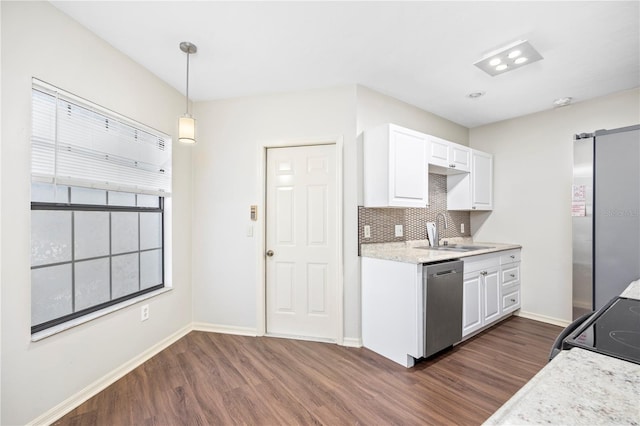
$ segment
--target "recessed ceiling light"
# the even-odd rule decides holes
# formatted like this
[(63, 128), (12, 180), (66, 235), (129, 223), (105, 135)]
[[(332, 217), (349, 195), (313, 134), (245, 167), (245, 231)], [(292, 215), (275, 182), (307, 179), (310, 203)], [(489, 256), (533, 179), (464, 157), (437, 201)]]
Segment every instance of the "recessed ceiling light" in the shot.
[(553, 101), (553, 106), (556, 107), (563, 107), (568, 105), (571, 104), (573, 98), (571, 97), (560, 97), (562, 98), (558, 98)]
[(468, 94), (467, 97), (472, 99), (476, 99), (481, 97), (485, 95), (485, 92), (481, 91), (477, 91), (479, 92), (473, 92)]
[(525, 40), (521, 40), (503, 47), (492, 52), (485, 56), (480, 60), (474, 63), (474, 65), (493, 76), (506, 72), (537, 61), (544, 58), (537, 52), (529, 42)]

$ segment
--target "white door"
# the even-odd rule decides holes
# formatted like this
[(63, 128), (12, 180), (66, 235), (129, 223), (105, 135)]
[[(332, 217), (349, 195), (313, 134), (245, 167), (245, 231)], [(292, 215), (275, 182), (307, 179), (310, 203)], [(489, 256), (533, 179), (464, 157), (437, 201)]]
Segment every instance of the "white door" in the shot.
[(266, 334), (322, 340), (335, 340), (337, 336), (337, 240), (336, 235), (337, 217), (335, 144), (267, 149), (266, 220)]

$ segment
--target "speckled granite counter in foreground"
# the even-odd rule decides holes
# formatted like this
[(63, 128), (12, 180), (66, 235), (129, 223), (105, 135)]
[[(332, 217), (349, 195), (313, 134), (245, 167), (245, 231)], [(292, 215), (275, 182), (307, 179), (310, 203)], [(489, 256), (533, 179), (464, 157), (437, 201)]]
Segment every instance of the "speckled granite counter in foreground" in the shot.
[(483, 424), (488, 425), (560, 424), (565, 425), (640, 425), (640, 365), (577, 348), (562, 352), (523, 387), (504, 405)]
[(361, 244), (361, 256), (365, 257), (382, 259), (408, 263), (428, 263), (460, 258), (501, 251), (512, 249), (521, 248), (521, 245), (494, 243), (480, 243), (468, 240), (467, 239), (460, 241), (456, 239), (451, 239), (451, 243), (478, 246), (483, 248), (476, 250), (463, 252), (451, 251), (441, 251), (421, 249), (417, 247), (428, 246), (428, 240), (423, 240), (389, 243)]
[[(539, 424), (584, 425), (640, 425), (640, 365), (579, 348), (561, 352), (508, 401), (486, 421), (484, 425), (516, 425)], [(640, 300), (640, 279), (631, 283), (620, 296)]]
[(633, 282), (622, 292), (620, 296), (622, 297), (640, 300), (640, 279)]

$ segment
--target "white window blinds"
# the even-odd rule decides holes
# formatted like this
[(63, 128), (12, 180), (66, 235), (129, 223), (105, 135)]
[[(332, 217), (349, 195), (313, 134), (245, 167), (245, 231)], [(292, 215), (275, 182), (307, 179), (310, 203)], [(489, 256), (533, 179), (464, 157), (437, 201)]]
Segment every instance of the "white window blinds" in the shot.
[(167, 135), (105, 109), (41, 81), (33, 78), (32, 103), (32, 180), (67, 185), (167, 196), (171, 194), (171, 138)]

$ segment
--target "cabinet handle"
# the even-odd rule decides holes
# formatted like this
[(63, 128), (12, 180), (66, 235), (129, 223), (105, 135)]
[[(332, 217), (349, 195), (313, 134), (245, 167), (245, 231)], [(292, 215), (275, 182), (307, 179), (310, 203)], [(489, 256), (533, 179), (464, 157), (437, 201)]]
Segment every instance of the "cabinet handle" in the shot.
[(515, 259), (515, 255), (510, 255), (510, 258)]
[(476, 206), (473, 206), (472, 209), (476, 209)]
[(516, 301), (516, 299), (512, 298), (511, 297), (510, 301), (515, 303)]
[(452, 168), (456, 168), (456, 165), (454, 164), (450, 164), (449, 167)]
[(513, 278), (515, 278), (515, 274), (511, 274), (509, 275)]
[(488, 274), (487, 271), (483, 271), (482, 270), (481, 275), (486, 276)]
[(265, 256), (272, 257), (274, 255), (274, 251), (272, 250), (267, 250), (265, 254), (267, 255)]

